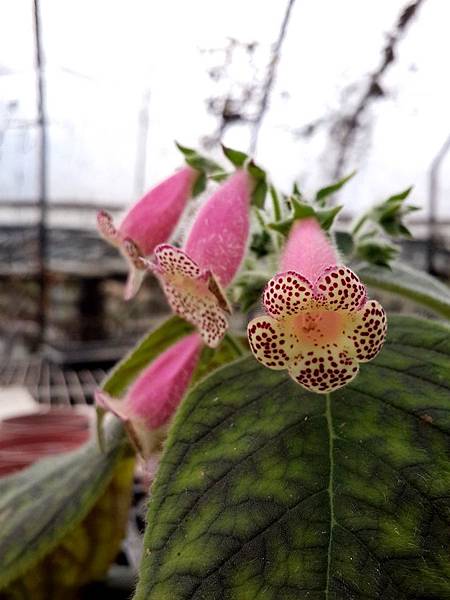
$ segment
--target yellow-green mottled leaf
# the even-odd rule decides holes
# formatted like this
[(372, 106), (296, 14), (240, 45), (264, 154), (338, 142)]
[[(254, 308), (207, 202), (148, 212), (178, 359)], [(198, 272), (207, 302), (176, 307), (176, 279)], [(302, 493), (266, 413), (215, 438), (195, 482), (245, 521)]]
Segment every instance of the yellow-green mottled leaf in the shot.
[(445, 326), (412, 318), (391, 317), (387, 344), (377, 359), (361, 366), (361, 373), (351, 384), (328, 397), (307, 393), (282, 372), (266, 369), (251, 358), (244, 358), (213, 373), (191, 392), (182, 406), (170, 435), (150, 501), (142, 564), (135, 600), (390, 600), (450, 598), (450, 334)]

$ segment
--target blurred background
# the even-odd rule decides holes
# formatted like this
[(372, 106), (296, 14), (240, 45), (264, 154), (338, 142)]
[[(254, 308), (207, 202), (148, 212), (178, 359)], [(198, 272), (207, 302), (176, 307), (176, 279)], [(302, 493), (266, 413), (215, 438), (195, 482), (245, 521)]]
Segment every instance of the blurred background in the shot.
[(341, 194), (343, 219), (413, 184), (412, 202), (422, 208), (413, 217), (414, 241), (403, 246), (405, 259), (445, 280), (449, 279), (450, 165), (450, 83), (444, 72), (450, 46), (448, 31), (450, 8), (448, 0), (359, 0), (213, 1), (85, 0), (0, 0), (0, 355), (0, 386), (22, 385), (36, 400), (58, 403), (85, 403), (109, 366), (166, 311), (164, 300), (149, 277), (136, 302), (125, 304), (121, 298), (126, 266), (117, 253), (100, 240), (95, 230), (95, 212), (103, 207), (117, 214), (181, 163), (173, 140), (219, 157), (219, 142), (253, 153), (281, 189), (288, 191), (295, 180), (306, 194), (356, 169), (357, 174)]

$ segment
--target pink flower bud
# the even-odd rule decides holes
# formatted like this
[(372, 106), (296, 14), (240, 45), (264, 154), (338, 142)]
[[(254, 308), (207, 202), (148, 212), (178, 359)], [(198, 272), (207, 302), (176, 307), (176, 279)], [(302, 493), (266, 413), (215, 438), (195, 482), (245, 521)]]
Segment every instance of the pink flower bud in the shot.
[(131, 438), (143, 456), (147, 457), (151, 453), (166, 431), (166, 426), (186, 392), (199, 359), (202, 343), (200, 337), (194, 333), (182, 339), (166, 350), (153, 361), (136, 379), (123, 399), (115, 399), (102, 390), (97, 390), (95, 394), (96, 403), (106, 410), (110, 411), (124, 421)]
[(228, 326), (227, 313), (231, 312), (224, 291), (237, 272), (245, 255), (249, 234), (249, 216), (253, 179), (247, 171), (239, 170), (216, 191), (200, 210), (193, 225), (183, 250), (164, 243), (155, 249), (155, 263), (148, 263), (149, 267), (159, 278), (172, 310), (197, 328), (205, 343), (211, 347), (216, 347), (222, 339)]
[(282, 271), (270, 280), (264, 292), (264, 305), (268, 316), (254, 318), (248, 325), (248, 335), (251, 349), (258, 361), (271, 369), (287, 370), (291, 377), (308, 390), (320, 393), (328, 393), (345, 385), (355, 378), (359, 370), (359, 362), (368, 362), (380, 352), (386, 335), (386, 315), (381, 305), (376, 301), (367, 299), (366, 288), (348, 267), (336, 264), (337, 258), (335, 251), (315, 219), (305, 219), (297, 222), (292, 229), (281, 260)]
[(101, 211), (97, 217), (98, 229), (103, 238), (120, 249), (128, 261), (130, 270), (124, 298), (129, 299), (137, 293), (145, 273), (145, 267), (141, 259), (152, 254), (157, 245), (168, 240), (177, 225), (184, 210), (187, 200), (191, 197), (192, 187), (199, 173), (190, 167), (185, 167), (153, 188), (129, 209), (118, 228), (115, 227), (111, 216), (105, 211)]
[(314, 216), (306, 219), (301, 219), (295, 222), (292, 228), (281, 257), (280, 266), (280, 271), (295, 271), (300, 273), (310, 281), (314, 281), (322, 270), (331, 265), (338, 264), (338, 259), (337, 254), (327, 236)]
[(240, 266), (246, 250), (249, 231), (249, 210), (253, 181), (251, 176), (246, 170), (239, 170), (229, 178), (203, 206), (199, 212), (193, 225), (184, 248), (186, 253), (203, 271), (210, 270), (225, 289), (234, 277)]

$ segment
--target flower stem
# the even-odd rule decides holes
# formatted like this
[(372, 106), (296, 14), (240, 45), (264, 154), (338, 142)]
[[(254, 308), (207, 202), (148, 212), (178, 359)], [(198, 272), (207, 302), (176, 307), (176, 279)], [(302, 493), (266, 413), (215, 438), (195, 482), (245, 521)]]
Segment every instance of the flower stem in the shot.
[(226, 333), (224, 338), (240, 357), (245, 355), (245, 351), (242, 345), (232, 334), (228, 333)]
[(355, 235), (357, 234), (364, 224), (368, 218), (367, 215), (363, 215), (356, 223), (352, 229), (352, 234)]

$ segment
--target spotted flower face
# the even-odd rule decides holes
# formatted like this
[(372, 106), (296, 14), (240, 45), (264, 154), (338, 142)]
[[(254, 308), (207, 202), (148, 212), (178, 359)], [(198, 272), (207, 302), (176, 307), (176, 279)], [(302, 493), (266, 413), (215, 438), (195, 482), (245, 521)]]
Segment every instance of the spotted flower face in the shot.
[[(258, 361), (270, 368), (278, 370), (287, 370), (292, 378), (308, 390), (320, 393), (327, 393), (342, 387), (355, 378), (359, 370), (359, 363), (370, 361), (379, 353), (386, 335), (386, 315), (378, 301), (367, 299), (366, 288), (348, 267), (341, 265), (332, 265), (321, 270), (312, 282), (297, 271), (290, 270), (278, 274), (270, 280), (264, 293), (264, 305), (268, 314), (254, 319), (248, 324), (248, 335), (251, 348)], [(317, 232), (323, 245), (323, 232)]]
[(194, 325), (198, 330), (205, 344), (214, 348), (219, 344), (228, 327), (227, 315), (231, 312), (226, 297), (214, 275), (208, 270), (202, 271), (197, 263), (192, 260), (184, 251), (167, 244), (162, 244), (155, 251), (155, 261), (151, 266), (154, 273), (159, 277), (167, 299), (173, 311)]
[(189, 167), (185, 167), (153, 188), (141, 199), (131, 207), (117, 229), (110, 214), (105, 211), (100, 211), (97, 216), (97, 228), (104, 239), (119, 249), (128, 262), (129, 268), (129, 274), (125, 292), (125, 299), (130, 299), (137, 293), (146, 271), (142, 258), (151, 255), (157, 245), (168, 240), (177, 225), (184, 210), (187, 201), (190, 197), (194, 183), (200, 173)]
[(183, 250), (162, 243), (155, 250), (153, 260), (146, 262), (147, 266), (159, 278), (167, 299), (173, 311), (196, 327), (205, 344), (213, 348), (220, 343), (228, 327), (227, 315), (231, 312), (224, 290), (234, 277), (245, 254), (249, 231), (249, 210), (252, 185), (251, 176), (245, 171), (239, 170), (204, 204), (193, 225)]

